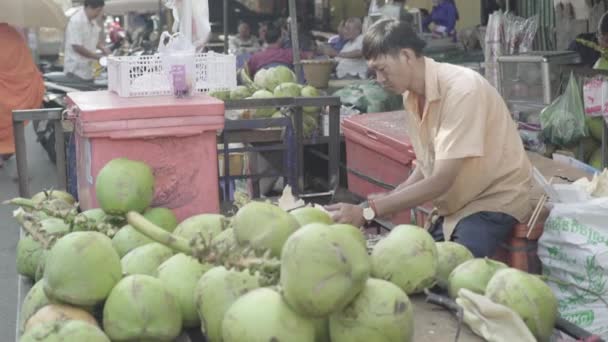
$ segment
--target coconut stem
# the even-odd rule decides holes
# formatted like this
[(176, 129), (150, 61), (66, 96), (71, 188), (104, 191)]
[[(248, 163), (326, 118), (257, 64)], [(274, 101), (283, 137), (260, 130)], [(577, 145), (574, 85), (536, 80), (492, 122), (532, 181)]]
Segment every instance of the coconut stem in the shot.
[(170, 233), (146, 219), (143, 215), (133, 211), (126, 214), (128, 223), (141, 233), (155, 241), (177, 251), (190, 256), (193, 255), (193, 250), (188, 240)]
[(33, 239), (41, 244), (44, 249), (48, 249), (52, 243), (52, 238), (50, 239), (42, 232), (39, 229), (39, 225), (36, 221), (33, 216), (22, 211), (14, 215), (15, 219), (18, 221), (21, 226)]
[[(77, 214), (77, 203), (73, 206), (69, 205), (69, 206), (63, 202), (55, 202), (59, 200), (45, 200), (39, 203), (36, 203), (30, 199), (17, 197), (7, 201), (5, 201), (1, 204), (18, 206), (20, 207), (38, 211), (41, 211), (50, 216), (64, 220), (66, 223), (71, 224), (76, 216)], [(65, 204), (65, 207), (58, 207), (57, 203)]]
[(601, 294), (598, 293), (570, 282), (563, 281), (559, 279), (552, 277), (544, 275), (540, 276), (538, 276), (540, 279), (546, 282), (552, 282), (562, 286), (571, 287), (572, 287), (590, 294), (596, 297), (608, 308), (608, 302), (603, 298)]

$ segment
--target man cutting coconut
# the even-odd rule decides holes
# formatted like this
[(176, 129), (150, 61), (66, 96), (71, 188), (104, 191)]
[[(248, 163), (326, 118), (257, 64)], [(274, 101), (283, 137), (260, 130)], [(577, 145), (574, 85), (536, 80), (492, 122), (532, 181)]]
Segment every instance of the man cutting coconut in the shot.
[(432, 201), (440, 218), (430, 227), (430, 232), (436, 241), (451, 240), (465, 245), (477, 257), (493, 256), (500, 243), (508, 238), (515, 224), (524, 220), (530, 214), (529, 193), (531, 178), (531, 166), (513, 120), (503, 99), (493, 86), (475, 71), (459, 66), (437, 62), (421, 55), (425, 44), (407, 23), (384, 18), (372, 26), (365, 35), (362, 51), (370, 69), (375, 72), (377, 81), (388, 90), (402, 94), (407, 115), (406, 128), (417, 158), (415, 170), (407, 180), (389, 193), (370, 196), (367, 202), (360, 206), (342, 203), (327, 207), (336, 222), (361, 226), (377, 217), (385, 217)]

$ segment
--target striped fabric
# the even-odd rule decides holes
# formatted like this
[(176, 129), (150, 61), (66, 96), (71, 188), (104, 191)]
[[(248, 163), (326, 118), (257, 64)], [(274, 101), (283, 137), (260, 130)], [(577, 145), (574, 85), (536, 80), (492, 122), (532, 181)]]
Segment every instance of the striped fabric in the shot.
[(534, 50), (546, 51), (555, 50), (556, 48), (556, 37), (554, 29), (556, 21), (553, 5), (553, 0), (517, 0), (517, 15), (523, 17), (528, 18), (535, 15), (539, 15), (539, 26), (534, 44)]

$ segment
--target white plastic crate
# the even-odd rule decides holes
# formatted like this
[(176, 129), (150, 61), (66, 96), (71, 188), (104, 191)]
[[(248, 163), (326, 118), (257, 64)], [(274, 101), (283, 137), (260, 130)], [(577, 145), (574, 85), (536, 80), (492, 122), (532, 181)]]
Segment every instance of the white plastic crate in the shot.
[[(167, 75), (163, 71), (160, 55), (108, 57), (108, 89), (123, 97), (158, 96), (165, 95), (171, 95), (170, 82)], [(231, 90), (237, 86), (236, 65), (236, 57), (232, 55), (221, 54), (210, 52), (196, 54), (196, 93), (205, 93), (218, 90)]]

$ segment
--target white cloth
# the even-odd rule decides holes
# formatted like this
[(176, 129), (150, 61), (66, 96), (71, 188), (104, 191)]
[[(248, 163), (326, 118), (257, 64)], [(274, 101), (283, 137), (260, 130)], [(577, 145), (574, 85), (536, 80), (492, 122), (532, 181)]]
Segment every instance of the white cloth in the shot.
[(381, 13), (383, 17), (388, 18), (399, 20), (401, 17), (401, 13), (403, 9), (403, 7), (399, 5), (390, 3), (392, 4), (387, 4), (383, 5), (380, 9), (380, 13)]
[(88, 19), (85, 12), (84, 7), (78, 9), (76, 13), (69, 20), (66, 30), (64, 57), (64, 72), (73, 74), (83, 79), (89, 80), (93, 79), (93, 69), (92, 64), (93, 60), (80, 55), (73, 49), (72, 45), (80, 45), (92, 52), (95, 52), (101, 30), (97, 23)]
[[(367, 75), (367, 62), (362, 58), (347, 58), (337, 57), (338, 64), (336, 68), (336, 73), (338, 78), (343, 78), (347, 76), (356, 76), (365, 79)], [(351, 52), (359, 50), (362, 50), (363, 40), (363, 35), (360, 35), (356, 38), (346, 43), (343, 48), (340, 52), (342, 53)]]
[(380, 6), (378, 6), (377, 1), (378, 0), (371, 0), (369, 8), (368, 13), (369, 16), (378, 15), (380, 14)]
[(536, 342), (535, 338), (530, 331), (519, 315), (509, 308), (505, 306), (492, 302), (489, 298), (472, 292), (466, 289), (460, 289), (456, 301), (464, 310), (464, 315), (463, 320), (469, 326), (473, 332), (482, 337), (489, 342)]

